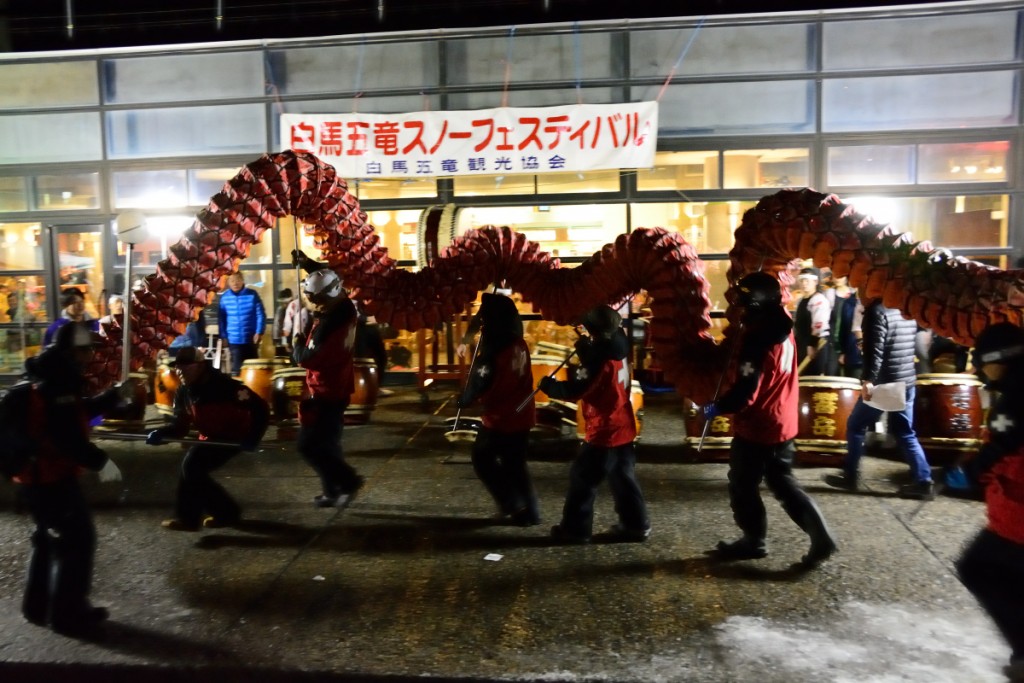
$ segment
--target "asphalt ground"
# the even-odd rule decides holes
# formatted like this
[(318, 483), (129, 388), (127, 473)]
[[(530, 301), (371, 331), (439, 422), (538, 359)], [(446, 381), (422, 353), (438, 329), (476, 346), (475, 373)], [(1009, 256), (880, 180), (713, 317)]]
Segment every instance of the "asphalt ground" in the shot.
[[(92, 474), (84, 478), (99, 535), (92, 600), (110, 608), (112, 618), (94, 638), (70, 639), (23, 621), (19, 607), (32, 524), (16, 510), (13, 486), (0, 485), (0, 681), (299, 681), (440, 679), (445, 680), (778, 682), (998, 682), (1009, 650), (952, 571), (953, 560), (985, 521), (982, 503), (943, 496), (924, 504), (894, 496), (908, 468), (886, 457), (865, 457), (863, 474), (868, 490), (854, 495), (824, 486), (820, 468), (800, 468), (797, 475), (823, 510), (841, 545), (837, 556), (810, 572), (796, 566), (807, 540), (765, 491), (769, 520), (769, 556), (762, 560), (720, 564), (705, 553), (720, 540), (737, 537), (727, 500), (727, 465), (693, 461), (694, 452), (685, 445), (680, 402), (674, 394), (647, 396), (637, 472), (648, 502), (654, 532), (646, 543), (557, 544), (547, 533), (559, 517), (576, 440), (548, 434), (536, 438), (530, 467), (541, 502), (543, 525), (523, 529), (494, 519), (494, 507), (472, 471), (467, 443), (451, 443), (443, 436), (454, 413), (453, 388), (442, 385), (424, 397), (409, 387), (381, 399), (368, 424), (344, 429), (347, 456), (368, 482), (346, 511), (313, 509), (318, 482), (289, 439), (272, 429), (258, 453), (239, 455), (216, 475), (244, 507), (244, 521), (237, 527), (189, 533), (163, 530), (159, 522), (170, 515), (182, 448), (98, 439), (123, 471), (123, 482), (100, 484)], [(598, 496), (595, 530), (617, 521), (607, 487)]]

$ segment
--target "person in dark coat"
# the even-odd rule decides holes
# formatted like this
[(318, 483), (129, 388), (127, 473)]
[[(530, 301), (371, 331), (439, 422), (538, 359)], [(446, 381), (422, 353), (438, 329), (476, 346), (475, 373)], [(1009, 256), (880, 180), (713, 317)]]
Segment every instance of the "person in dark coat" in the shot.
[[(540, 523), (537, 499), (527, 467), (527, 452), (530, 431), (536, 422), (532, 372), (529, 349), (523, 337), (523, 324), (514, 303), (508, 296), (484, 293), (482, 298), (481, 313), (482, 327), (480, 348), (467, 383), (458, 403), (460, 410), (478, 401), (483, 405), (482, 426), (477, 434), (472, 451), (474, 471), (497, 503), (500, 514), (508, 517), (519, 526), (532, 526)], [(520, 411), (516, 409), (525, 402)]]
[(554, 539), (586, 544), (591, 539), (597, 487), (607, 476), (619, 521), (607, 532), (610, 537), (628, 541), (645, 541), (650, 533), (650, 523), (643, 494), (635, 475), (636, 454), (633, 442), (637, 436), (636, 422), (630, 399), (631, 380), (628, 362), (629, 344), (621, 327), (621, 316), (609, 307), (601, 305), (585, 313), (582, 323), (589, 335), (579, 339), (574, 347), (581, 361), (570, 380), (560, 381), (550, 377), (541, 378), (540, 389), (553, 399), (579, 401), (585, 422), (585, 436), (570, 470), (570, 482), (563, 509), (561, 522), (551, 529)]
[[(889, 430), (896, 438), (911, 469), (912, 483), (900, 487), (899, 496), (906, 498), (929, 500), (934, 497), (934, 487), (931, 475), (931, 469), (913, 426), (916, 375), (914, 362), (917, 325), (915, 321), (904, 318), (898, 310), (886, 308), (879, 299), (866, 302), (862, 324), (862, 343), (863, 365), (861, 380), (861, 393), (847, 421), (847, 454), (842, 463), (842, 473), (826, 475), (825, 482), (833, 487), (851, 491), (859, 488), (859, 463), (864, 451), (866, 433), (869, 427), (877, 422), (883, 412), (887, 412)], [(906, 402), (903, 410), (887, 411), (868, 405), (865, 401), (870, 401), (875, 385), (904, 381)]]
[(732, 542), (720, 541), (714, 553), (722, 560), (756, 559), (766, 556), (767, 517), (759, 489), (763, 479), (790, 518), (810, 537), (810, 548), (802, 559), (803, 566), (812, 567), (829, 558), (836, 550), (837, 546), (817, 505), (800, 486), (792, 471), (795, 448), (794, 439), (798, 432), (798, 377), (793, 322), (781, 303), (781, 289), (777, 279), (763, 271), (744, 276), (738, 283), (742, 330), (737, 354), (738, 372), (736, 381), (724, 395), (703, 408), (704, 418), (709, 421), (720, 414), (733, 414), (734, 436), (730, 447), (729, 492), (734, 519), (744, 536)]
[(1011, 660), (1003, 671), (1011, 681), (1024, 681), (1024, 594), (1020, 589), (1021, 578), (1024, 574), (1024, 330), (1010, 323), (998, 323), (985, 328), (976, 340), (974, 365), (979, 377), (989, 389), (997, 392), (996, 400), (987, 415), (987, 439), (978, 454), (965, 465), (972, 477), (984, 485), (988, 520), (986, 526), (966, 548), (956, 564), (960, 578), (990, 616), (1011, 647)]
[(167, 438), (179, 438), (188, 434), (190, 426), (195, 426), (200, 439), (239, 444), (235, 446), (196, 444), (189, 449), (180, 466), (174, 517), (161, 522), (164, 528), (176, 531), (197, 531), (201, 526), (212, 528), (234, 525), (241, 519), (241, 508), (211, 474), (241, 452), (255, 450), (267, 428), (269, 421), (269, 407), (264, 400), (239, 381), (224, 374), (212, 367), (198, 347), (185, 347), (168, 363), (183, 379), (173, 400), (173, 419), (170, 425), (151, 431), (145, 442), (150, 445), (162, 445)]
[(99, 471), (109, 464), (107, 454), (89, 440), (89, 424), (91, 419), (118, 405), (121, 393), (115, 388), (92, 398), (84, 398), (85, 385), (84, 370), (93, 353), (94, 335), (85, 323), (68, 322), (56, 331), (53, 344), (25, 363), (26, 375), (33, 384), (26, 407), (25, 427), (36, 447), (33, 459), (12, 479), (18, 484), (36, 527), (32, 537), (32, 550), (22, 607), (23, 616), (35, 625), (48, 625), (56, 632), (76, 636), (94, 636), (98, 625), (109, 616), (106, 608), (94, 606), (88, 600), (96, 548), (96, 533), (89, 506), (77, 481), (84, 468)]
[(343, 289), (340, 277), (330, 268), (317, 268), (303, 280), (303, 291), (314, 312), (313, 322), (308, 335), (299, 333), (293, 336), (294, 362), (306, 370), (306, 383), (311, 397), (302, 401), (299, 412), (300, 430), (298, 441), (299, 452), (321, 478), (322, 494), (314, 496), (314, 506), (324, 508), (345, 508), (365, 482), (344, 459), (341, 441), (345, 412), (355, 388), (353, 356), (357, 323), (357, 313), (354, 305)]

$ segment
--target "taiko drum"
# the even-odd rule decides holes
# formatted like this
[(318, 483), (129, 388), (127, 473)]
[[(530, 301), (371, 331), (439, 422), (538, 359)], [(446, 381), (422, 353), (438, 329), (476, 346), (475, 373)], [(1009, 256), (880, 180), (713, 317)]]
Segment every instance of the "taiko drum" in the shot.
[(103, 418), (102, 427), (115, 430), (141, 430), (145, 425), (145, 414), (148, 398), (147, 383), (149, 379), (147, 374), (143, 372), (131, 372), (128, 377), (134, 381), (133, 393), (130, 402), (105, 413)]
[[(637, 439), (639, 439), (642, 429), (643, 405), (643, 392), (639, 382), (635, 380), (631, 382), (630, 400), (633, 410), (636, 425)], [(577, 425), (576, 430), (578, 438), (584, 439), (586, 432), (586, 422), (583, 415), (581, 403), (577, 403), (576, 419)]]
[(254, 392), (268, 402), (272, 401), (272, 392), (273, 376), (276, 371), (291, 365), (291, 361), (287, 357), (282, 356), (271, 359), (251, 359), (243, 362), (239, 378), (242, 382)]
[(807, 376), (799, 379), (799, 430), (796, 439), (797, 463), (803, 465), (839, 467), (847, 451), (847, 421), (860, 396), (861, 386), (860, 379), (832, 376)]
[(299, 367), (287, 367), (276, 370), (272, 376), (271, 403), (274, 418), (279, 427), (293, 428), (298, 426), (299, 406), (302, 401), (310, 396), (306, 382), (306, 369)]
[[(559, 369), (559, 365), (563, 363), (564, 358), (550, 355), (534, 355), (530, 357), (534, 386), (539, 386), (540, 380), (546, 376), (550, 376), (553, 372), (555, 380), (565, 381), (567, 378), (567, 370), (564, 365)], [(550, 401), (550, 397), (545, 393), (538, 390), (534, 397), (536, 404), (544, 404)]]
[(916, 383), (916, 394), (914, 406), (914, 427), (921, 445), (932, 464), (947, 465), (959, 459), (963, 453), (976, 450), (981, 445), (984, 410), (982, 404), (982, 384), (974, 375), (954, 373), (919, 374)]
[(702, 446), (701, 438), (704, 433), (705, 421), (697, 404), (687, 398), (684, 402), (684, 411), (685, 443), (693, 449), (701, 449), (694, 456), (696, 460), (703, 462), (727, 462), (729, 458), (729, 450), (731, 446), (733, 435), (731, 415), (720, 415), (713, 418), (709, 425)]
[(156, 410), (162, 415), (169, 416), (173, 414), (173, 402), (175, 394), (180, 385), (180, 379), (174, 369), (168, 365), (168, 360), (159, 362), (154, 378), (154, 401)]
[(373, 358), (356, 358), (354, 362), (354, 390), (351, 396), (349, 405), (345, 412), (345, 424), (364, 424), (369, 421), (370, 416), (376, 406), (379, 392), (379, 383), (378, 368)]

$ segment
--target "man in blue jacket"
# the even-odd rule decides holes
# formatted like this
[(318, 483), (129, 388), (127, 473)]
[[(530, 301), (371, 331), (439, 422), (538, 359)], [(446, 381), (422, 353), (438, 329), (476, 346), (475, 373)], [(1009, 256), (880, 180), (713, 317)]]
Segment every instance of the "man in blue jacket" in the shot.
[(266, 324), (266, 315), (261, 299), (255, 290), (245, 287), (244, 277), (240, 271), (230, 274), (227, 281), (228, 289), (219, 296), (219, 336), (228, 343), (231, 356), (231, 371), (234, 376), (239, 376), (244, 360), (258, 358), (258, 348), (263, 336)]

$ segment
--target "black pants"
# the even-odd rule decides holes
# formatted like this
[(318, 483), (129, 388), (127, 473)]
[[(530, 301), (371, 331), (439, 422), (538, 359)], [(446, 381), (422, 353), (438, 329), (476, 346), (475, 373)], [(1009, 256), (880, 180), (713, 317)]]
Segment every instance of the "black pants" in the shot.
[(23, 491), (36, 527), (32, 537), (33, 548), (29, 564), (22, 610), (25, 617), (37, 624), (51, 623), (58, 626), (72, 622), (87, 608), (96, 544), (96, 534), (90, 511), (76, 478), (68, 478), (52, 484), (24, 486)]
[(502, 513), (511, 514), (526, 509), (530, 517), (539, 519), (539, 513), (537, 499), (527, 467), (528, 430), (514, 433), (502, 433), (486, 428), (481, 428), (474, 443), (471, 456), (475, 473), (493, 497)]
[(650, 525), (643, 495), (635, 475), (636, 454), (632, 443), (614, 447), (598, 447), (584, 441), (570, 470), (570, 485), (564, 505), (561, 527), (568, 533), (575, 536), (590, 536), (592, 532), (594, 506), (598, 486), (607, 477), (620, 523), (628, 530), (647, 530)]
[(986, 529), (982, 531), (966, 549), (955, 565), (962, 581), (990, 616), (1011, 647), (1013, 659), (1024, 658), (1024, 595), (1021, 591), (1021, 578), (1024, 574), (1024, 546), (1006, 539)]
[(324, 495), (330, 497), (352, 492), (359, 487), (360, 478), (354, 469), (344, 460), (341, 440), (346, 402), (312, 398), (304, 401), (301, 408), (302, 422), (298, 438), (298, 449), (303, 458), (319, 474)]
[(212, 473), (242, 451), (237, 448), (201, 445), (195, 445), (189, 449), (181, 464), (176, 501), (176, 517), (185, 524), (196, 526), (201, 522), (204, 515), (210, 515), (220, 521), (230, 523), (238, 520), (241, 515), (240, 507), (221, 485), (211, 477)]
[(766, 512), (760, 493), (760, 484), (763, 479), (791, 519), (813, 538), (825, 538), (828, 534), (823, 516), (813, 500), (803, 491), (792, 472), (795, 445), (793, 439), (777, 444), (765, 445), (734, 436), (730, 450), (729, 489), (731, 507), (735, 522), (747, 538), (763, 544), (767, 533), (767, 519)]
[(229, 350), (231, 362), (231, 374), (236, 377), (240, 375), (244, 361), (258, 358), (258, 348), (256, 344), (251, 343), (245, 344), (229, 344)]

